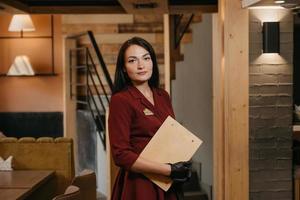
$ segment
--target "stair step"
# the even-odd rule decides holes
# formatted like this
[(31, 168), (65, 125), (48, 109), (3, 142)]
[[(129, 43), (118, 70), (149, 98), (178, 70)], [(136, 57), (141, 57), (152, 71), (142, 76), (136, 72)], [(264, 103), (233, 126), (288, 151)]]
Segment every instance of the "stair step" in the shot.
[[(77, 92), (77, 93), (79, 96), (83, 96), (86, 95), (86, 88), (82, 87), (79, 87), (83, 89), (80, 90), (80, 88)], [(107, 94), (110, 95), (111, 93), (110, 89), (108, 85), (105, 85), (104, 87)], [(104, 92), (103, 92), (101, 87), (99, 86), (97, 86), (98, 90), (100, 94), (100, 95), (104, 95)], [(93, 87), (91, 87), (91, 91), (93, 95), (97, 95), (96, 89)]]
[(197, 13), (199, 14), (195, 14), (193, 18), (192, 23), (198, 23), (202, 22), (202, 13)]
[(183, 190), (186, 192), (197, 191), (201, 190), (199, 182), (197, 173), (196, 171), (192, 171), (192, 174), (190, 180), (183, 185)]
[[(104, 61), (106, 65), (116, 64), (118, 54), (102, 54)], [(78, 53), (78, 62), (83, 65), (86, 61), (86, 57), (84, 53)], [(164, 64), (164, 54), (162, 53), (156, 53), (157, 61), (158, 64)], [(93, 60), (95, 64), (99, 64), (98, 59), (95, 53), (91, 52), (91, 55)], [(89, 64), (91, 64), (90, 62)]]
[[(152, 44), (159, 44), (163, 45), (164, 39), (164, 34), (162, 33), (115, 33), (111, 34), (95, 34), (95, 38), (98, 43), (115, 44), (123, 43), (125, 41), (133, 37), (139, 37), (143, 38)], [(188, 43), (192, 41), (192, 33), (185, 33), (182, 39), (182, 43)], [(89, 38), (80, 38), (79, 42), (83, 45), (87, 44), (91, 43), (90, 42)]]
[(77, 69), (86, 69), (87, 67), (87, 65), (73, 65), (70, 67)]
[(67, 24), (63, 25), (62, 30), (63, 34), (74, 33), (81, 33), (90, 30), (95, 34), (101, 34), (122, 33), (133, 33), (131, 32), (138, 33), (163, 33), (163, 23), (161, 22), (155, 22), (153, 23), (145, 22), (143, 23), (139, 23), (131, 24), (133, 23), (115, 24)]
[(86, 101), (76, 100), (76, 103), (81, 104), (87, 105), (88, 103)]
[[(90, 111), (88, 107), (86, 108), (80, 108), (76, 110), (80, 111)], [(101, 111), (99, 111), (101, 116), (105, 116), (105, 112)], [(96, 114), (97, 114), (97, 111), (95, 110), (92, 111)]]
[(63, 34), (74, 33), (80, 33), (89, 30), (93, 31), (94, 34), (105, 33), (117, 33), (118, 31), (118, 24), (98, 24), (90, 23), (88, 24), (65, 24), (62, 26), (62, 30)]
[(119, 24), (118, 26), (119, 30), (119, 33), (133, 33), (131, 32), (138, 33), (163, 33), (163, 23), (159, 22), (155, 22), (157, 23), (150, 23), (152, 24), (147, 23), (143, 23), (125, 24)]
[(63, 25), (70, 24), (91, 24), (91, 23), (96, 25), (97, 24), (108, 24), (127, 23), (132, 23), (134, 22), (134, 18), (133, 15), (125, 14), (113, 14), (115, 15), (107, 14), (89, 14), (87, 15), (83, 14), (74, 15), (63, 15), (62, 20)]
[(87, 85), (84, 83), (71, 83), (71, 86), (84, 87)]
[(78, 51), (85, 51), (86, 49), (86, 47), (76, 47), (78, 48), (73, 48), (69, 50), (72, 52), (72, 53)]
[[(119, 51), (122, 44), (123, 43), (99, 43), (101, 42), (97, 43), (97, 44), (100, 49), (101, 53), (105, 55), (106, 54), (118, 54)], [(163, 44), (152, 44), (152, 46), (155, 52), (158, 53), (164, 53), (164, 48)], [(86, 44), (82, 47), (88, 47), (91, 51), (92, 52), (94, 51), (92, 45), (93, 44)]]
[(134, 17), (134, 23), (163, 23), (163, 17), (160, 15), (149, 15), (135, 14)]
[(184, 200), (208, 200), (208, 198), (207, 194), (203, 191), (194, 191), (192, 192), (184, 192)]
[[(82, 107), (76, 109), (79, 111), (90, 111), (89, 107), (87, 106), (86, 107)], [(101, 110), (99, 110), (99, 112), (101, 116), (105, 116), (105, 112)], [(93, 109), (92, 110), (94, 114), (98, 114), (97, 110)]]

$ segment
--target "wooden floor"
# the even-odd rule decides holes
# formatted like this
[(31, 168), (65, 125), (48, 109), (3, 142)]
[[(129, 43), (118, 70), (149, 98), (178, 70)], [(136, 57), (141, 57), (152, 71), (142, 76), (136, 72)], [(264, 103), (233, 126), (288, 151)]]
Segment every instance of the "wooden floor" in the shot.
[(99, 192), (97, 192), (97, 200), (106, 200), (107, 199), (105, 195)]

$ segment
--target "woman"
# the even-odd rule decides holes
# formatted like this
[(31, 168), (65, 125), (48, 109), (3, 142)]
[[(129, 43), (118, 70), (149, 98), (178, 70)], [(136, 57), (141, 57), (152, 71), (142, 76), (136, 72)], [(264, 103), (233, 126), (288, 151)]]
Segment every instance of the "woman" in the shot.
[(108, 120), (110, 141), (112, 154), (115, 164), (121, 168), (116, 179), (112, 195), (112, 200), (174, 200), (178, 199), (178, 193), (173, 186), (166, 193), (144, 176), (143, 173), (153, 173), (165, 176), (170, 176), (176, 182), (184, 182), (190, 177), (190, 162), (180, 162), (173, 164), (159, 163), (139, 157), (139, 155), (164, 121), (170, 114), (174, 119), (174, 114), (168, 93), (163, 90), (158, 88), (159, 84), (159, 76), (158, 67), (154, 51), (150, 44), (142, 38), (134, 37), (123, 44), (119, 52), (116, 69), (114, 89), (110, 104), (110, 111)]

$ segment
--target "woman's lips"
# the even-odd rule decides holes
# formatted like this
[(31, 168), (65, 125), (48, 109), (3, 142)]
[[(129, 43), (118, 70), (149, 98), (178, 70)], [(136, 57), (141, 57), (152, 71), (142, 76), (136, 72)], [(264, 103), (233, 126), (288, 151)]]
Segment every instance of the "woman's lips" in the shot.
[(144, 75), (148, 72), (139, 72), (136, 74), (140, 75)]

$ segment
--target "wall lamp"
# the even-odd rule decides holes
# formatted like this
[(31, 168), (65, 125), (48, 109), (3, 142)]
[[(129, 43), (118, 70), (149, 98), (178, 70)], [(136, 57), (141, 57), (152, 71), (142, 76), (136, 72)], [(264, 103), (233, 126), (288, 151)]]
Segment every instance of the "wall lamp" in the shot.
[(21, 37), (23, 37), (23, 32), (34, 31), (35, 31), (35, 28), (30, 16), (26, 14), (17, 14), (13, 16), (9, 26), (8, 31), (13, 32), (19, 32), (21, 33)]
[(280, 53), (280, 29), (279, 22), (263, 22), (263, 32), (262, 30), (263, 38), (263, 53)]
[[(24, 55), (17, 55), (14, 60), (8, 72), (7, 71), (7, 75), (16, 76), (20, 76), (33, 75), (35, 74), (33, 70), (29, 59), (28, 56)], [(23, 38), (23, 32), (35, 31), (35, 28), (31, 18), (30, 15), (24, 14), (17, 14), (13, 16), (9, 26), (8, 31), (13, 32), (20, 32), (20, 37)]]

